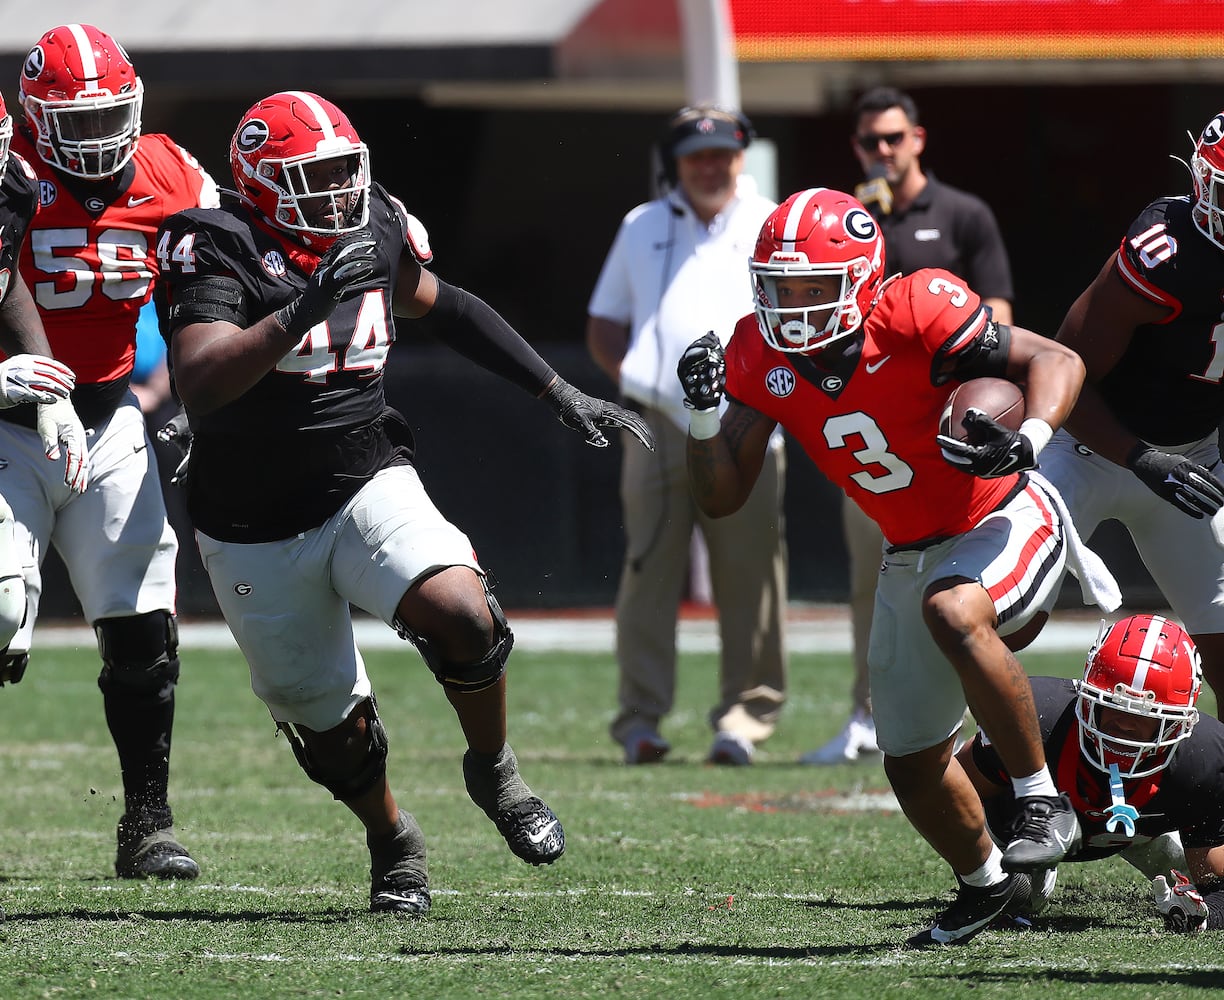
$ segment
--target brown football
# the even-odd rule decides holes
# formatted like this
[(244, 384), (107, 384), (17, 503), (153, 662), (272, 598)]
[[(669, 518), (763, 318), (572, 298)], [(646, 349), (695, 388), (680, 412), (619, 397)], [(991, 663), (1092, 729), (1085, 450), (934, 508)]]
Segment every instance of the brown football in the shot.
[(1010, 430), (1018, 430), (1025, 417), (1025, 402), (1021, 389), (1013, 382), (1001, 378), (983, 377), (967, 381), (954, 388), (949, 395), (940, 419), (939, 433), (964, 441), (967, 436), (961, 421), (969, 408), (974, 408), (982, 411)]

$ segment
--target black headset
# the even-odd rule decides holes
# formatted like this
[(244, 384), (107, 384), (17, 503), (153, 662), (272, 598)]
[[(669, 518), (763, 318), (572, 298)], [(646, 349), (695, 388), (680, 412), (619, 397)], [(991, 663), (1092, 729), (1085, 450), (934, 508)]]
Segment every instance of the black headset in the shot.
[(686, 124), (704, 118), (711, 118), (733, 124), (743, 135), (742, 148), (747, 149), (756, 136), (756, 132), (750, 120), (743, 112), (712, 104), (700, 104), (683, 107), (671, 117), (657, 143), (657, 148), (662, 182), (668, 188), (674, 188), (677, 182), (676, 158), (673, 151), (678, 140), (677, 131)]

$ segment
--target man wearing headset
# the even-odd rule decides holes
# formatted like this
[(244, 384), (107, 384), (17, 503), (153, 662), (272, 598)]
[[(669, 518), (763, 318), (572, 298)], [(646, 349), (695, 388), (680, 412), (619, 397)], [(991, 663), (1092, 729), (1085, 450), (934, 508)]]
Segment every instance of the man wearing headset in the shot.
[(658, 145), (665, 189), (660, 196), (631, 210), (622, 220), (588, 306), (587, 345), (594, 359), (619, 388), (626, 404), (641, 413), (655, 433), (657, 452), (646, 457), (626, 448), (620, 481), (627, 543), (616, 607), (619, 710), (610, 727), (628, 765), (656, 762), (671, 750), (659, 727), (674, 703), (676, 665), (676, 622), (687, 576), (692, 530), (699, 525), (709, 552), (711, 584), (721, 627), (720, 699), (708, 717), (715, 736), (707, 758), (715, 764), (750, 764), (755, 745), (772, 734), (785, 696), (784, 621), (787, 599), (787, 567), (781, 503), (784, 474), (783, 441), (775, 439), (752, 497), (735, 516), (717, 521), (703, 516), (691, 498), (685, 465), (687, 411), (673, 370), (688, 344), (712, 329), (725, 343), (739, 317), (752, 308), (752, 291), (743, 273), (761, 225), (775, 207), (742, 171), (753, 127), (742, 113), (707, 104), (682, 109), (670, 118)]

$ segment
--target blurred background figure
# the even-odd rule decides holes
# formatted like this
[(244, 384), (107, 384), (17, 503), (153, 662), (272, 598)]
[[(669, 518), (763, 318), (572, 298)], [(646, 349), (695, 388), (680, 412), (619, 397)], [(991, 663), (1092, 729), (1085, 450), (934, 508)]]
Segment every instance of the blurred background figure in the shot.
[[(996, 323), (1011, 324), (1013, 287), (1007, 253), (993, 211), (980, 198), (939, 181), (919, 164), (927, 138), (916, 104), (909, 95), (890, 86), (867, 90), (855, 104), (855, 131), (850, 142), (865, 175), (854, 193), (881, 225), (889, 271), (906, 275), (923, 268), (940, 267), (966, 280), (992, 311)], [(838, 734), (824, 745), (801, 756), (803, 764), (833, 764), (879, 756), (868, 681), (867, 650), (883, 539), (878, 526), (853, 503), (843, 502), (842, 516), (849, 561), (849, 599), (852, 628), (854, 672), (851, 715)]]
[(755, 745), (772, 735), (785, 697), (784, 627), (787, 598), (787, 565), (782, 507), (785, 466), (782, 436), (773, 438), (757, 488), (737, 515), (719, 521), (701, 514), (690, 495), (685, 462), (686, 409), (675, 366), (690, 342), (712, 330), (724, 343), (753, 302), (745, 271), (759, 228), (775, 206), (744, 172), (744, 152), (753, 138), (752, 124), (742, 113), (709, 104), (680, 109), (668, 122), (659, 146), (663, 193), (624, 216), (588, 305), (587, 346), (598, 365), (619, 388), (625, 403), (641, 414), (655, 433), (657, 452), (625, 448), (620, 489), (627, 544), (616, 603), (619, 708), (610, 728), (629, 765), (660, 761), (671, 750), (659, 727), (675, 701), (677, 615), (690, 567), (690, 540), (698, 525), (706, 543), (711, 590), (719, 620), (721, 643), (719, 701), (708, 716), (715, 736), (707, 758), (716, 764), (750, 764)]

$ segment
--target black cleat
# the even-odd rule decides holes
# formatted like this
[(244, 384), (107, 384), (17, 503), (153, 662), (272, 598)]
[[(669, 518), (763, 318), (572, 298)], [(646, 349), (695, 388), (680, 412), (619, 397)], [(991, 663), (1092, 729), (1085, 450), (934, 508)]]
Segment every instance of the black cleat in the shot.
[(1066, 793), (1055, 796), (1027, 796), (1016, 800), (1018, 811), (1007, 832), (1007, 845), (1003, 852), (1002, 868), (1010, 872), (1030, 872), (1055, 866), (1065, 857), (1078, 851), (1082, 841), (1082, 831), (1076, 814)]
[(936, 945), (965, 944), (1000, 917), (1011, 910), (1014, 898), (1027, 887), (1027, 878), (1019, 875), (1008, 875), (1003, 882), (993, 886), (982, 888), (969, 885), (957, 876), (958, 888), (957, 897), (950, 907), (939, 915), (932, 927), (909, 938), (905, 944), (911, 948), (922, 948)]
[(538, 866), (550, 864), (560, 858), (565, 848), (565, 836), (561, 823), (548, 805), (538, 798), (533, 796), (518, 803), (499, 813), (494, 821), (497, 828), (514, 854), (527, 863)]
[(125, 814), (119, 822), (117, 832), (117, 851), (115, 869), (118, 877), (131, 879), (152, 878), (188, 880), (197, 878), (200, 873), (199, 865), (176, 839), (169, 810), (153, 814)]
[(367, 843), (371, 856), (371, 870), (370, 911), (376, 913), (391, 913), (404, 916), (425, 916), (431, 907), (431, 896), (428, 885), (425, 844), (423, 834), (412, 815), (401, 809), (396, 827), (393, 834), (374, 840), (367, 836)]

